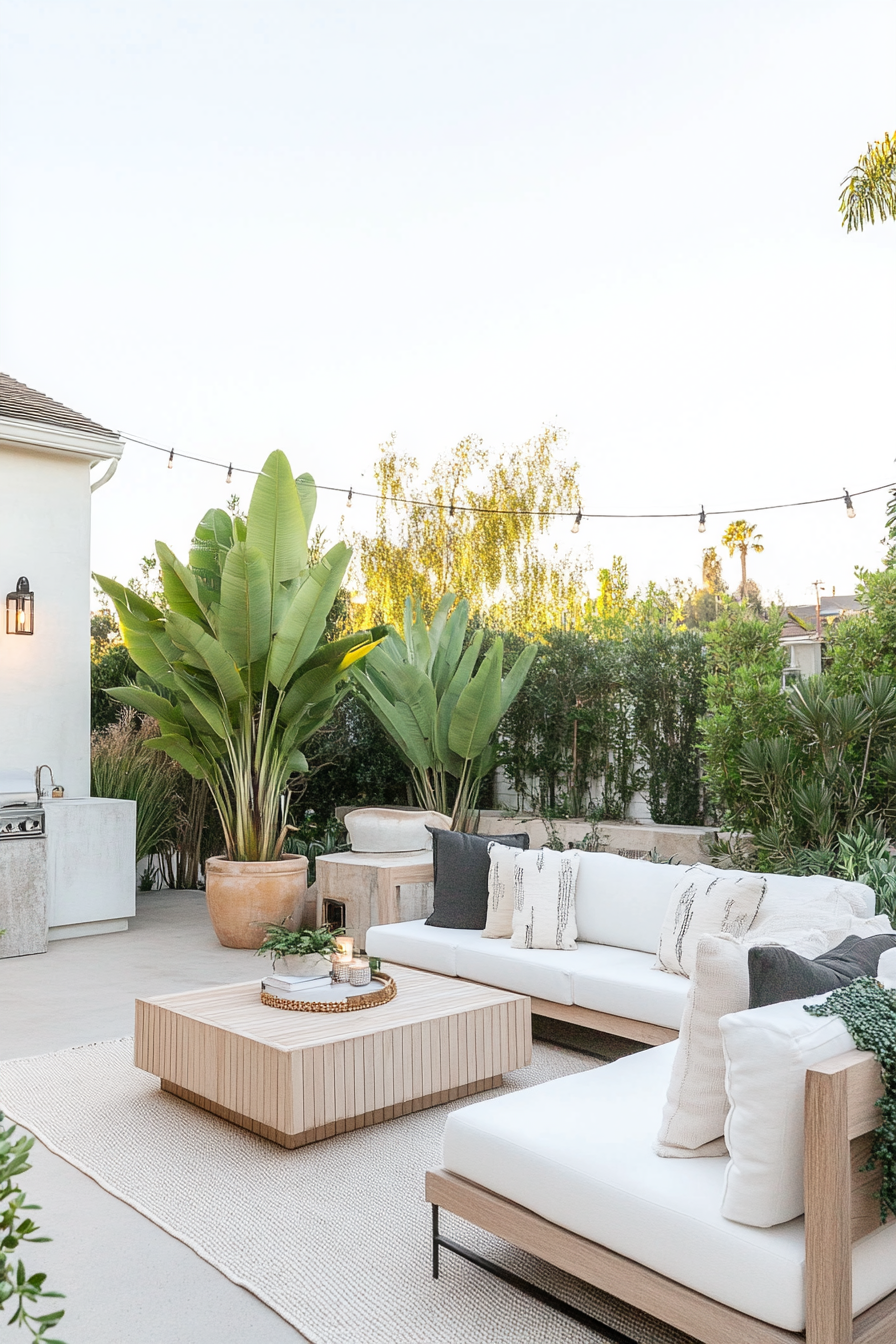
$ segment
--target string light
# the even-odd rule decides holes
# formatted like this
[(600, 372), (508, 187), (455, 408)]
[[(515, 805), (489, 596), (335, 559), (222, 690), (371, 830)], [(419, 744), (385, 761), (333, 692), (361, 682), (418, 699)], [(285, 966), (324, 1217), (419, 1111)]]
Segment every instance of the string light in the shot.
[(353, 489), (354, 488), (350, 487), (348, 493), (346, 501), (346, 508), (352, 508)]
[[(692, 512), (655, 513), (591, 513), (551, 510), (500, 508), (477, 505), (457, 505), (452, 501), (447, 520), (453, 524), (460, 513), (557, 518), (627, 520), (669, 520), (694, 518)], [(855, 497), (845, 491), (840, 495), (756, 506), (742, 506), (707, 511), (702, 506), (697, 529), (704, 532), (707, 518), (736, 516), (837, 502), (845, 502), (849, 518), (856, 516), (852, 498), (896, 489), (896, 480), (855, 492)], [(389, 496), (376, 492), (355, 491), (351, 488), (348, 495), (360, 498), (430, 509), (443, 509), (445, 505), (434, 501), (401, 496)], [(173, 465), (175, 451), (120, 430), (120, 438), (168, 454), (168, 467)], [(223, 469), (226, 464), (181, 452), (177, 455), (185, 460)], [(264, 473), (250, 468), (235, 467), (231, 465), (228, 473), (236, 471), (257, 477)], [(317, 484), (317, 491), (344, 493), (345, 487)]]
[(229, 485), (232, 483), (232, 473), (233, 469), (232, 464), (229, 464), (228, 470), (225, 483)]
[(581, 510), (579, 508), (574, 522), (570, 531), (576, 535), (579, 531), (583, 516)]

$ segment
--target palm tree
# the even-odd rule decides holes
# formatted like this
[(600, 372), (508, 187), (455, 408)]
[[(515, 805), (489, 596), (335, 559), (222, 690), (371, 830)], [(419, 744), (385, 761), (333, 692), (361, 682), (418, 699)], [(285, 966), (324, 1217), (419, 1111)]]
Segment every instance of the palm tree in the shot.
[(847, 231), (863, 230), (865, 223), (875, 223), (879, 214), (881, 221), (896, 217), (896, 132), (892, 137), (886, 133), (882, 140), (868, 144), (867, 152), (860, 156), (857, 164), (843, 181), (839, 207)]
[(756, 526), (739, 519), (729, 524), (721, 540), (723, 545), (727, 548), (729, 555), (733, 556), (736, 550), (740, 552), (742, 579), (740, 594), (742, 601), (747, 598), (747, 580), (746, 559), (748, 551), (759, 553), (764, 551), (761, 534), (756, 534)]

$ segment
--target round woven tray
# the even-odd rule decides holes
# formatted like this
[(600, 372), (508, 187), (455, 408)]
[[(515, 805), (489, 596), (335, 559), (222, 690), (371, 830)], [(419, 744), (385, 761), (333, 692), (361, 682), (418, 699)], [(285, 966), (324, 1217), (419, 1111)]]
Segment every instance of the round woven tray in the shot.
[(326, 1013), (343, 1013), (361, 1010), (384, 1004), (392, 1000), (397, 995), (397, 987), (393, 978), (380, 970), (371, 976), (371, 982), (376, 981), (381, 982), (381, 987), (364, 994), (353, 995), (343, 1000), (332, 1001), (296, 1000), (284, 1000), (261, 991), (261, 1001), (264, 1005), (280, 1009), (294, 1011)]

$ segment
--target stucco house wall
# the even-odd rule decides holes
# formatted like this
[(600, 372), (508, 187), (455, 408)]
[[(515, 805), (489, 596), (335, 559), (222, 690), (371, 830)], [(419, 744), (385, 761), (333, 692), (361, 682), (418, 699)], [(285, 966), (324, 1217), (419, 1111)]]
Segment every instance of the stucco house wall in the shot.
[[(0, 374), (0, 599), (4, 603), (0, 632), (0, 765), (33, 771), (37, 765), (47, 763), (68, 797), (87, 797), (90, 791), (90, 580), (91, 468), (95, 481), (116, 464), (124, 445), (118, 436), (10, 378)], [(5, 598), (24, 574), (35, 595), (34, 636), (7, 635)]]

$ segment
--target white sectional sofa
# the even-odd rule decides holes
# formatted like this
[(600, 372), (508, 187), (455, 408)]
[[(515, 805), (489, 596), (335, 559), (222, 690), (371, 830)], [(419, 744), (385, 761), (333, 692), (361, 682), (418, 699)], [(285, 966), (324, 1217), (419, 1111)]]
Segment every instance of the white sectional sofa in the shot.
[[(366, 952), (388, 961), (446, 975), (468, 979), (531, 996), (533, 1012), (650, 1044), (662, 1044), (677, 1037), (690, 981), (654, 968), (660, 932), (670, 897), (684, 870), (678, 865), (656, 864), (606, 853), (581, 852), (575, 898), (578, 935), (576, 952), (514, 949), (507, 939), (485, 939), (480, 931), (434, 927), (421, 920), (371, 927), (366, 934)], [(836, 882), (826, 878), (795, 878), (771, 873), (765, 899), (752, 933), (780, 912), (796, 894)], [(874, 915), (872, 891), (855, 887), (866, 895), (866, 915)]]
[(708, 1344), (887, 1344), (896, 1337), (896, 1222), (881, 1227), (868, 1178), (860, 1173), (863, 1136), (879, 1121), (872, 1102), (880, 1093), (880, 1072), (872, 1056), (852, 1050), (807, 1070), (806, 1141), (806, 1215), (773, 1227), (750, 1226), (724, 1218), (720, 1212), (727, 1157), (671, 1160), (657, 1156), (653, 1146), (676, 1046), (669, 1044), (591, 1070), (454, 1111), (445, 1124), (442, 1167), (426, 1174), (426, 1198), (433, 1206), (434, 1277), (442, 1245), (501, 1275), (501, 1269), (440, 1234), (438, 1212), (442, 1208)]

